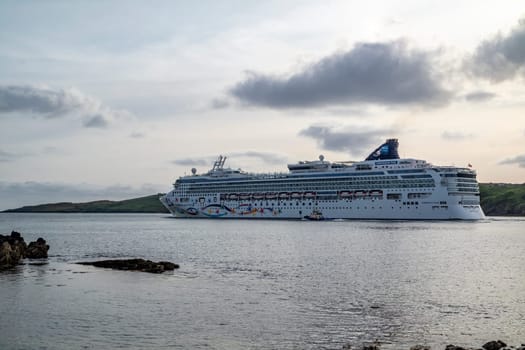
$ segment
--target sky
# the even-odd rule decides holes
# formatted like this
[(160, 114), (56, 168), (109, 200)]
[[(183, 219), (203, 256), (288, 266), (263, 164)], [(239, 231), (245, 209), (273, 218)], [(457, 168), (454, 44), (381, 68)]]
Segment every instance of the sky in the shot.
[(437, 165), (474, 166), (480, 182), (525, 183), (525, 3), (513, 0), (459, 1), (384, 0), (344, 1), (146, 1), (4, 0), (0, 2), (0, 210), (27, 205), (64, 201), (117, 200), (170, 191), (172, 183), (195, 167), (199, 173), (207, 171), (218, 154), (228, 156), (227, 165), (252, 172), (285, 172), (287, 163), (317, 159), (321, 153), (330, 161), (361, 160), (387, 138), (398, 138), (400, 157), (423, 159)]

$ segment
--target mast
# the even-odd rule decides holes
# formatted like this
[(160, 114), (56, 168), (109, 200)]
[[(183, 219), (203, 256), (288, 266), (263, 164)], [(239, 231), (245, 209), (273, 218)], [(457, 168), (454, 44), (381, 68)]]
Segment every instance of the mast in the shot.
[(219, 155), (218, 159), (214, 162), (212, 170), (212, 172), (216, 171), (220, 171), (223, 170), (224, 165), (227, 158), (227, 157), (220, 155)]

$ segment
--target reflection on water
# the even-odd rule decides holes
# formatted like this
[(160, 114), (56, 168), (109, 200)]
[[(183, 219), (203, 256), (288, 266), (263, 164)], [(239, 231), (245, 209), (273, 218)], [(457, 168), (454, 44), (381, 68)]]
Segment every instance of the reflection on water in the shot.
[[(0, 214), (0, 232), (20, 231), (28, 241), (43, 236), (51, 246), (49, 265), (23, 265), (0, 274), (0, 349), (142, 348), (259, 349), (340, 349), (344, 343), (381, 340), (383, 349), (402, 349), (421, 342), (440, 348), (449, 343), (477, 345), (492, 339), (501, 339), (514, 344), (524, 342), (525, 332), (521, 322), (525, 317), (525, 273), (521, 257), (525, 248), (524, 218), (497, 218), (479, 222), (346, 221), (332, 222), (171, 220), (162, 215), (12, 214)], [(99, 269), (73, 264), (83, 259), (142, 257), (155, 260), (170, 260), (181, 264), (181, 270), (160, 275)]]

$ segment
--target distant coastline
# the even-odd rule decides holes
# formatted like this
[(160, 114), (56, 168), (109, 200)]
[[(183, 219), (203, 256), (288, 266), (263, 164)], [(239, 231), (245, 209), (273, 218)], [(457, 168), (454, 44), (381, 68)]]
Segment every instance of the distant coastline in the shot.
[[(147, 196), (119, 201), (102, 200), (82, 203), (63, 202), (26, 206), (18, 208), (6, 210), (2, 212), (69, 213), (169, 213), (166, 209), (160, 202), (158, 198), (162, 194), (155, 194)], [(487, 183), (480, 184), (481, 201), (481, 205), (486, 215), (491, 216), (525, 216), (525, 184)]]
[(161, 193), (148, 196), (119, 201), (102, 200), (80, 203), (64, 202), (44, 204), (29, 206), (25, 206), (18, 208), (6, 210), (2, 212), (17, 212), (26, 213), (30, 212), (41, 213), (168, 213), (167, 209), (162, 205), (158, 198)]

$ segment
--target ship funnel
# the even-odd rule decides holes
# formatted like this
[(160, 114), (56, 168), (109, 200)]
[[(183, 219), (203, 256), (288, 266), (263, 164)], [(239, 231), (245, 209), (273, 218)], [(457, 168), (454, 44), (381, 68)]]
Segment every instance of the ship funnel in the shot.
[(398, 144), (398, 139), (387, 139), (386, 142), (373, 151), (366, 159), (367, 160), (395, 159), (399, 159), (398, 148), (399, 142)]

